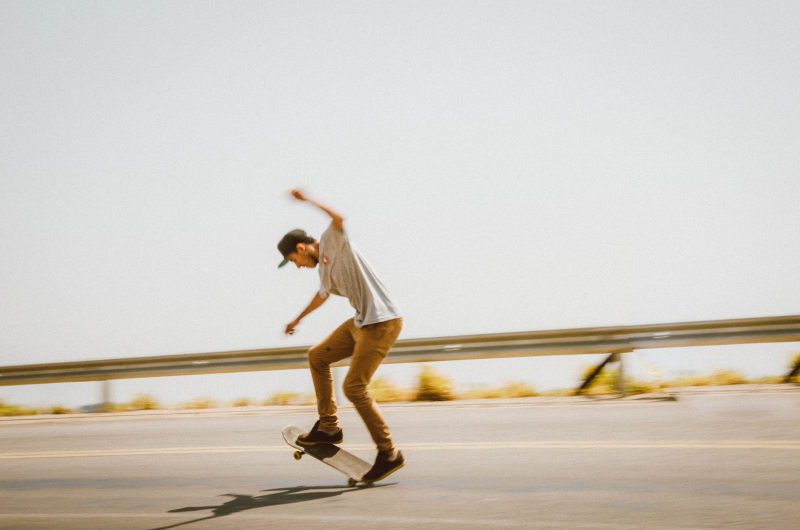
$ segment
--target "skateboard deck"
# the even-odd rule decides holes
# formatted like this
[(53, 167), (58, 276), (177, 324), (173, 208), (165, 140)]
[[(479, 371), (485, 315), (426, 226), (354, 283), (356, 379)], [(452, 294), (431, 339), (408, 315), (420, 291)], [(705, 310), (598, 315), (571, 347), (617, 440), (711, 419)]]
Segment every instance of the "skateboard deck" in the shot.
[(355, 486), (372, 466), (370, 464), (345, 450), (332, 444), (322, 444), (306, 447), (297, 444), (297, 438), (306, 431), (296, 426), (287, 426), (282, 429), (282, 435), (287, 444), (295, 449), (294, 458), (299, 461), (305, 453), (348, 476), (348, 486)]

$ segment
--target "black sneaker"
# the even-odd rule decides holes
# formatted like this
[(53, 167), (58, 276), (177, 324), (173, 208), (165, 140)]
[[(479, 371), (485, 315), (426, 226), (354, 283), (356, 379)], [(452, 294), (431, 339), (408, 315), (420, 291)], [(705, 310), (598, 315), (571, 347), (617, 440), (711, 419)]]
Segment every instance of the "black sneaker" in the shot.
[(363, 476), (362, 481), (366, 483), (372, 483), (383, 479), (404, 466), (404, 458), (401, 452), (398, 450), (395, 457), (391, 460), (391, 454), (379, 450), (375, 463), (371, 469)]
[(321, 444), (340, 444), (343, 440), (343, 433), (341, 427), (335, 434), (329, 434), (323, 431), (319, 430), (319, 420), (314, 425), (310, 432), (300, 435), (297, 439), (297, 444), (301, 446), (311, 446)]

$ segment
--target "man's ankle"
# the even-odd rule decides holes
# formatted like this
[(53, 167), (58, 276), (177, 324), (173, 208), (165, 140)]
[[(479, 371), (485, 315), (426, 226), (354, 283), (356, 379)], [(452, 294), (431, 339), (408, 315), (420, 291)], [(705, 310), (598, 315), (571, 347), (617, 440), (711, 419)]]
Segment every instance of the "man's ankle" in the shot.
[(399, 451), (395, 448), (390, 450), (380, 451), (386, 460), (391, 461), (393, 461), (397, 459), (399, 455)]

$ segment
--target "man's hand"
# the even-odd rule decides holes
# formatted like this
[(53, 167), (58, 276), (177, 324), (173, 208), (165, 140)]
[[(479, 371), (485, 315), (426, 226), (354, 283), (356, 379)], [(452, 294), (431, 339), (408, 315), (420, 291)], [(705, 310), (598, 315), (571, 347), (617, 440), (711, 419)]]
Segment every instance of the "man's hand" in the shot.
[(285, 334), (289, 335), (293, 335), (295, 333), (295, 329), (299, 323), (299, 320), (295, 320), (286, 325), (285, 332)]
[(329, 208), (309, 198), (299, 189), (296, 188), (289, 191), (296, 200), (300, 201), (307, 202), (321, 209), (331, 217), (332, 221), (332, 226), (339, 231), (343, 231), (343, 217)]
[(324, 298), (317, 292), (312, 300), (299, 316), (293, 321), (286, 325), (285, 332), (286, 334), (291, 335), (295, 333), (295, 329), (303, 318), (321, 306), (330, 296), (326, 294)]

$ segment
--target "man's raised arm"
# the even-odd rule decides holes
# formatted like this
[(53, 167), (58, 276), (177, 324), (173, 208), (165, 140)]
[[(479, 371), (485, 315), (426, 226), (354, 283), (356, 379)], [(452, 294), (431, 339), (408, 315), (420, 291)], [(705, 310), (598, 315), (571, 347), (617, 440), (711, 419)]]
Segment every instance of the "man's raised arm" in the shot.
[(305, 196), (301, 190), (297, 189), (293, 189), (290, 193), (296, 199), (300, 201), (307, 202), (319, 208), (331, 217), (332, 221), (332, 226), (339, 231), (343, 231), (343, 220), (342, 216), (325, 206)]

